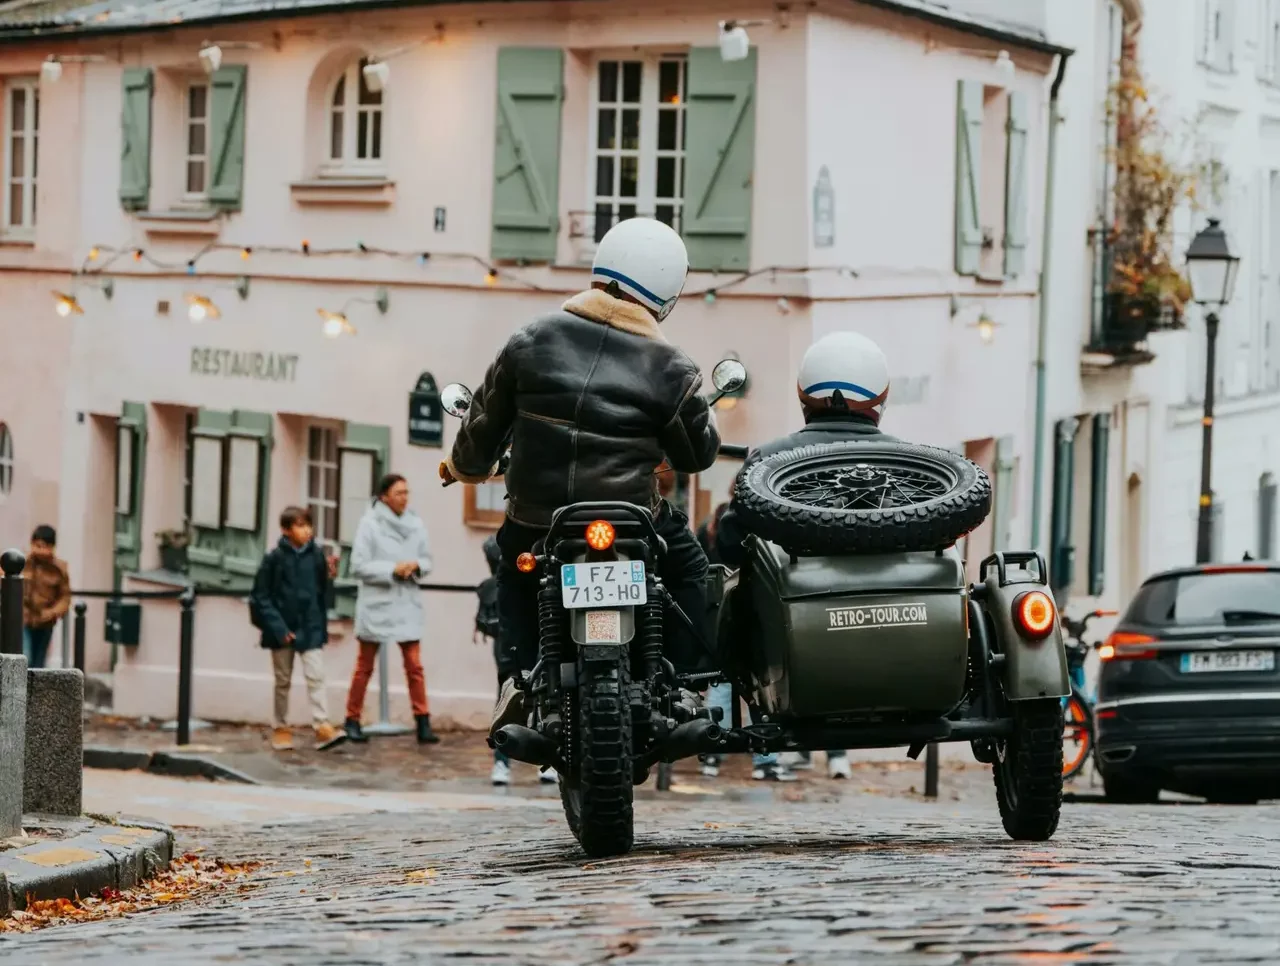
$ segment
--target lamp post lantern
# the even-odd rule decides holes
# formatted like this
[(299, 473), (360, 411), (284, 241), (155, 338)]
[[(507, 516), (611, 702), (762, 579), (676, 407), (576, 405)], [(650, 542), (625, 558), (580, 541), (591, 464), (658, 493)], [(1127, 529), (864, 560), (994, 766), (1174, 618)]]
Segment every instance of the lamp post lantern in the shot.
[(1213, 517), (1213, 502), (1211, 482), (1212, 438), (1216, 376), (1216, 342), (1219, 324), (1218, 312), (1231, 301), (1239, 265), (1239, 257), (1233, 254), (1218, 219), (1210, 218), (1207, 226), (1194, 237), (1186, 253), (1188, 275), (1194, 301), (1203, 308), (1206, 329), (1205, 386), (1202, 426), (1202, 458), (1196, 550), (1196, 563), (1208, 562), (1211, 555)]

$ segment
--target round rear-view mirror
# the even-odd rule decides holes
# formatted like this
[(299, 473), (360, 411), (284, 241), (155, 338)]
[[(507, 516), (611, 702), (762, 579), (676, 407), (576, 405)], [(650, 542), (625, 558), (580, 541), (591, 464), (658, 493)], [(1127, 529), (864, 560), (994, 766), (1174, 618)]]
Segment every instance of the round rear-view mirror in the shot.
[(445, 386), (441, 393), (441, 404), (445, 411), (454, 416), (461, 418), (469, 411), (473, 398), (472, 392), (465, 385), (458, 383), (452, 383)]
[(745, 385), (747, 377), (747, 371), (743, 363), (735, 359), (724, 359), (717, 364), (713, 370), (712, 381), (716, 391), (723, 393), (731, 393), (740, 389)]

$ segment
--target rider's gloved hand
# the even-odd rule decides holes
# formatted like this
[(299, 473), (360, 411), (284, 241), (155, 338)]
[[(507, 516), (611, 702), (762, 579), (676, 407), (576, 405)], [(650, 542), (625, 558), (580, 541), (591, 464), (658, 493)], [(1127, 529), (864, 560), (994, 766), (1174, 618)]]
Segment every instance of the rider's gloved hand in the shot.
[(457, 482), (449, 468), (447, 461), (441, 461), (438, 468), (438, 473), (443, 485), (448, 485)]

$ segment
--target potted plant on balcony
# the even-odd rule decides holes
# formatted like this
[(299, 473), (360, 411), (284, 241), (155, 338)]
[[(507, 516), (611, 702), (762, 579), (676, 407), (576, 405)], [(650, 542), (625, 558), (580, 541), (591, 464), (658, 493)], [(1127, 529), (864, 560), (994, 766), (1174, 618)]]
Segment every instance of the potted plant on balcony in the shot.
[(1221, 187), (1214, 175), (1220, 169), (1185, 159), (1189, 152), (1180, 150), (1152, 102), (1133, 53), (1122, 54), (1119, 79), (1113, 87), (1109, 106), (1115, 125), (1115, 146), (1111, 154), (1114, 165), (1114, 217), (1106, 234), (1107, 275), (1106, 342), (1130, 346), (1143, 341), (1152, 329), (1181, 328), (1183, 311), (1191, 295), (1189, 283), (1175, 263), (1173, 229), (1174, 214), (1185, 204), (1198, 205), (1198, 196), (1206, 187), (1216, 194)]
[(160, 551), (161, 569), (175, 573), (186, 573), (188, 565), (188, 555), (187, 551), (191, 541), (190, 531), (185, 529), (172, 529), (159, 531), (157, 537)]

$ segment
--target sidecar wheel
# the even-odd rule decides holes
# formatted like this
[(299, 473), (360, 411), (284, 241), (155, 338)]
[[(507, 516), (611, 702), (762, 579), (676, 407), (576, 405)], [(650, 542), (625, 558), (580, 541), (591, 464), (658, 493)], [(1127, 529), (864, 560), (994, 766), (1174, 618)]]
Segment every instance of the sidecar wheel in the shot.
[(634, 842), (632, 720), (627, 696), (630, 679), (627, 653), (624, 647), (619, 664), (578, 662), (578, 682), (577, 749), (572, 774), (559, 776), (560, 795), (569, 826), (585, 852), (593, 858), (625, 854), (631, 850)]
[(921, 551), (947, 548), (981, 524), (991, 510), (991, 482), (981, 467), (960, 455), (940, 448), (872, 438), (862, 441), (816, 445), (785, 451), (760, 459), (746, 468), (735, 490), (735, 506), (747, 530), (797, 554), (859, 554)]
[(993, 774), (999, 810), (1005, 831), (1015, 840), (1046, 841), (1052, 837), (1058, 825), (1063, 793), (1063, 743), (1064, 715), (1060, 698), (1011, 702), (1014, 726), (1012, 735), (1003, 744), (1003, 755), (994, 762)]

